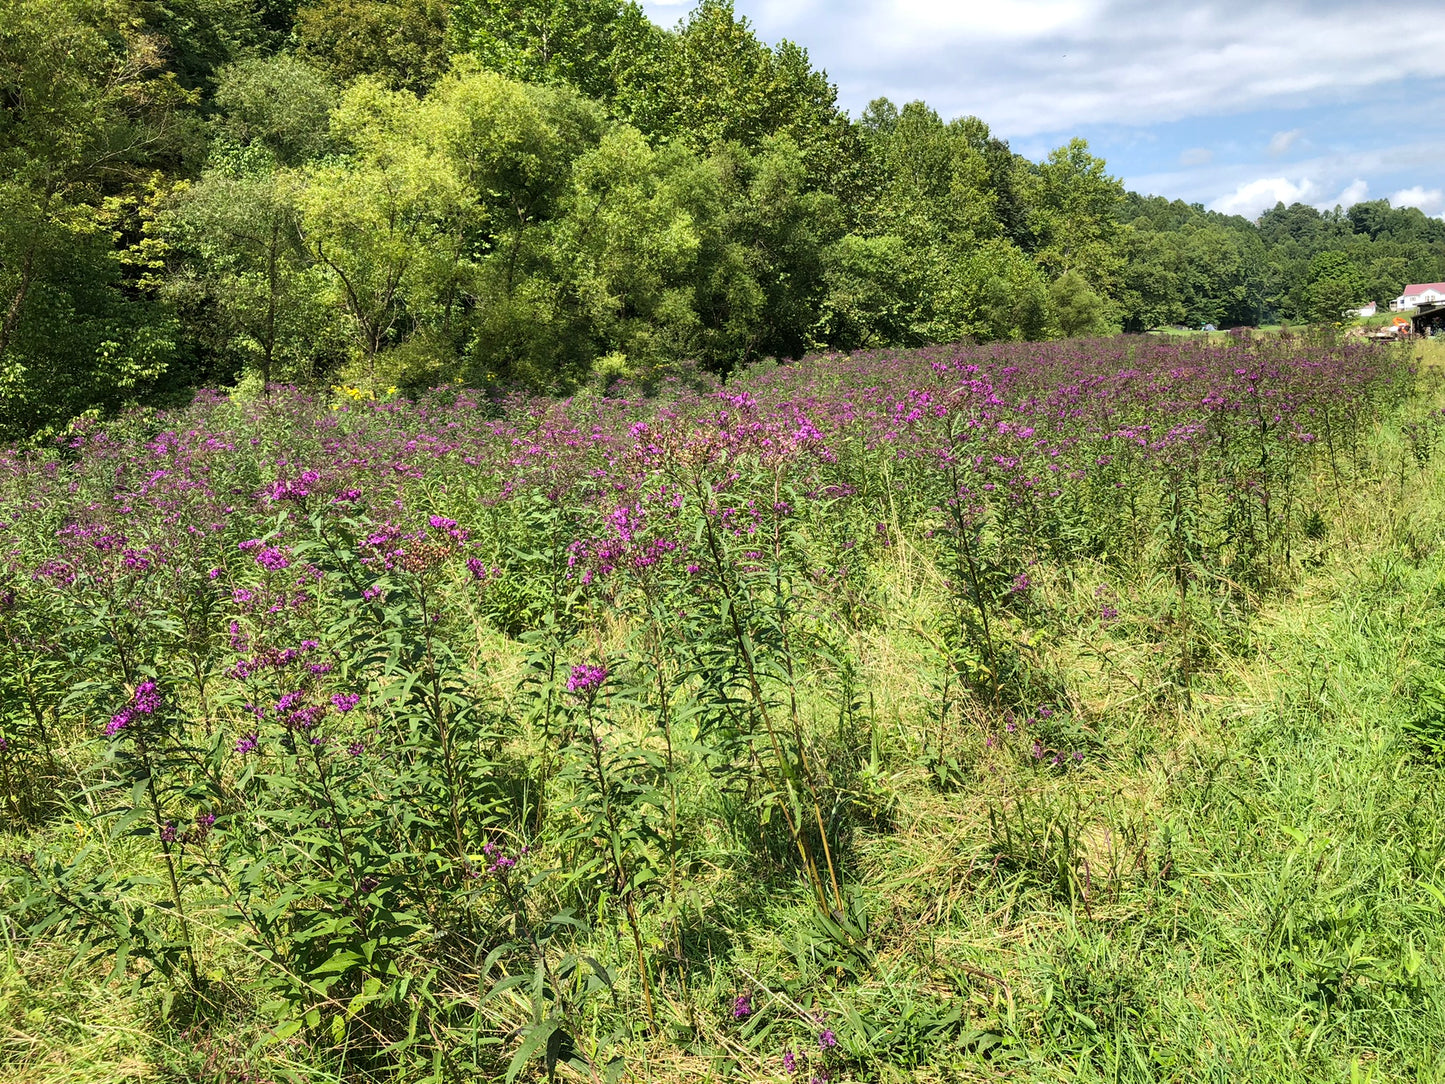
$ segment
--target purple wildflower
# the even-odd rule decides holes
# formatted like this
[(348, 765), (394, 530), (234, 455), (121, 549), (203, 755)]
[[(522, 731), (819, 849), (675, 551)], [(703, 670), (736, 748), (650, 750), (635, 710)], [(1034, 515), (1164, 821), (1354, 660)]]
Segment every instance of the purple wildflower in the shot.
[(263, 548), (255, 559), (257, 564), (270, 571), (278, 571), (288, 568), (290, 564), (289, 557), (282, 548), (273, 546)]
[(254, 751), (259, 745), (259, 735), (255, 732), (249, 732), (237, 740), (234, 746), (235, 751), (239, 754), (248, 754)]
[(744, 1019), (752, 1014), (753, 1010), (751, 999), (749, 995), (740, 995), (735, 1000), (732, 1011), (733, 1017), (738, 1020)]
[(333, 694), (330, 699), (338, 712), (345, 713), (354, 709), (358, 704), (361, 698), (359, 694)]
[(598, 688), (609, 675), (609, 671), (605, 666), (581, 664), (573, 667), (567, 683), (567, 689), (571, 692), (578, 694), (587, 694)]
[(160, 836), (163, 842), (172, 843), (176, 841), (177, 837), (177, 825), (173, 822), (169, 822), (161, 829)]
[(137, 714), (153, 715), (160, 708), (160, 697), (155, 681), (144, 681), (137, 686), (134, 695), (134, 709)]
[(821, 1051), (826, 1051), (837, 1046), (837, 1040), (835, 1034), (832, 1029), (824, 1029), (820, 1035), (818, 1040), (818, 1044)]

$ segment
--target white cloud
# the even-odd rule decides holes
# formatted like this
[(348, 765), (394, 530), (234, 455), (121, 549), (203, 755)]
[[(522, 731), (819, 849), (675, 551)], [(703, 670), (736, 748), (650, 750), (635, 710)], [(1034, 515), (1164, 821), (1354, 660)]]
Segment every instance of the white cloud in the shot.
[(1253, 218), (1280, 201), (1288, 205), (1298, 202), (1308, 203), (1317, 190), (1315, 184), (1306, 177), (1297, 183), (1282, 177), (1262, 178), (1241, 184), (1233, 193), (1218, 198), (1210, 204), (1210, 209), (1227, 214), (1237, 214)]
[(1276, 132), (1270, 140), (1267, 149), (1269, 154), (1273, 156), (1281, 156), (1285, 154), (1299, 141), (1303, 134), (1303, 129), (1296, 128), (1291, 130)]
[(888, 0), (851, 13), (853, 21), (871, 23), (876, 35), (871, 44), (907, 48), (923, 43), (937, 43), (941, 37), (957, 39), (981, 38), (1015, 40), (1035, 39), (1082, 29), (1106, 7), (1106, 3), (1083, 0), (991, 0), (987, 3), (962, 4), (932, 0)]
[(1395, 193), (1390, 199), (1392, 206), (1399, 207), (1416, 207), (1428, 215), (1440, 217), (1445, 210), (1445, 194), (1438, 188), (1426, 190), (1423, 186), (1417, 185)]
[(1214, 152), (1207, 148), (1190, 148), (1182, 152), (1179, 157), (1179, 163), (1186, 167), (1195, 167), (1209, 164), (1214, 158)]
[(1367, 198), (1369, 189), (1368, 183), (1364, 179), (1356, 178), (1342, 190), (1336, 198), (1327, 205), (1330, 207), (1339, 206), (1347, 209), (1355, 204), (1363, 201)]
[[(977, 114), (1006, 139), (1074, 130), (1089, 124), (1145, 125), (1188, 118), (1355, 99), (1369, 88), (1440, 76), (1439, 57), (1445, 53), (1445, 20), (1418, 20), (1407, 36), (1361, 31), (1378, 20), (1378, 5), (1361, 0), (1195, 0), (1162, 4), (1154, 0), (991, 0), (984, 4), (947, 0), (736, 0), (736, 10), (751, 20), (765, 41), (785, 37), (803, 44), (838, 84), (842, 103), (856, 113), (872, 98), (884, 94), (900, 102), (922, 97), (946, 116)], [(674, 21), (678, 7), (656, 0), (645, 4), (664, 24)]]

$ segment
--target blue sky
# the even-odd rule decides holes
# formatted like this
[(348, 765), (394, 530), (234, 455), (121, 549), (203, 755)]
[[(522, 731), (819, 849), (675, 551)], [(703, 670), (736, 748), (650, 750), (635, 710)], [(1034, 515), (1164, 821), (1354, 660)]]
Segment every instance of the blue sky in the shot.
[[(992, 0), (945, 3), (927, 0), (734, 0), (736, 8), (769, 43), (786, 37), (805, 47), (838, 87), (840, 104), (855, 115), (873, 98), (884, 94), (899, 104), (920, 97), (946, 117), (976, 114), (1020, 153), (1036, 159), (1072, 136), (1083, 136), (1129, 188), (1254, 217), (1279, 199), (1327, 207), (1380, 197), (1445, 216), (1445, 23), (1429, 4), (1413, 6), (1413, 17), (1383, 4), (1318, 0), (1307, 5), (1269, 0), (1218, 0), (1209, 4), (1143, 0)], [(670, 27), (690, 9), (693, 0), (642, 0), (651, 18)]]

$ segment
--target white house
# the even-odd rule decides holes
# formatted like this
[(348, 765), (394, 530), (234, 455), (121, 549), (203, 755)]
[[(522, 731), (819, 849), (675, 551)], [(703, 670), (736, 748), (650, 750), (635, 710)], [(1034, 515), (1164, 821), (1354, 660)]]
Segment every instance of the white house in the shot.
[(1392, 301), (1390, 307), (1394, 311), (1401, 311), (1416, 307), (1423, 303), (1445, 301), (1445, 283), (1412, 284), (1405, 287), (1403, 294)]
[(1365, 305), (1357, 309), (1349, 310), (1350, 314), (1358, 318), (1367, 319), (1376, 315), (1377, 309), (1377, 304), (1372, 301)]

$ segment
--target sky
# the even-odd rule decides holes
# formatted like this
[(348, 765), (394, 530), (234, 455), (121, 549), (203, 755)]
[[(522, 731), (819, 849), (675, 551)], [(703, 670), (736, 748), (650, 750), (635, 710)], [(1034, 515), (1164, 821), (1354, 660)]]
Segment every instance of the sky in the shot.
[[(1399, 7), (1353, 0), (1314, 0), (1309, 4), (1259, 0), (1219, 0), (1209, 4), (1146, 0), (735, 0), (735, 8), (769, 44), (786, 37), (802, 46), (838, 87), (840, 105), (855, 116), (875, 97), (925, 101), (946, 118), (976, 114), (1017, 152), (1037, 160), (1072, 137), (1082, 136), (1128, 188), (1253, 218), (1279, 200), (1330, 208), (1383, 197), (1445, 218), (1445, 22), (1429, 3)], [(642, 0), (649, 17), (669, 28), (685, 15), (695, 0)]]

